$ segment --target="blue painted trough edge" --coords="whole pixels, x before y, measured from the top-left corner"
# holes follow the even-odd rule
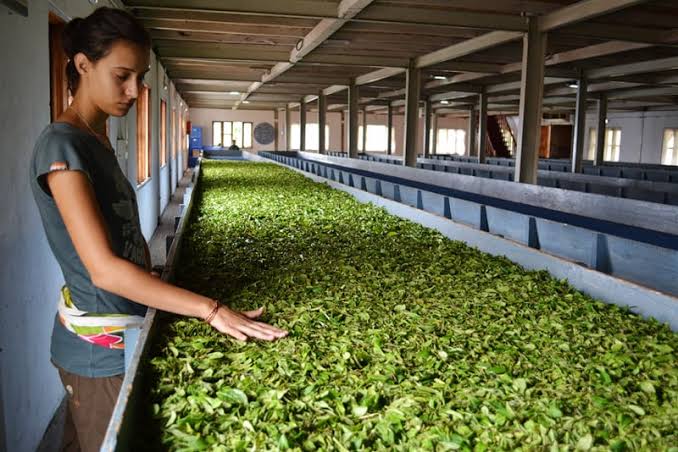
[[[296,171],[317,182],[324,183],[335,189],[349,193],[359,201],[385,208],[389,213],[438,231],[450,239],[462,241],[484,252],[498,256],[504,256],[527,269],[534,270],[546,270],[557,279],[565,279],[574,287],[603,302],[629,308],[633,312],[647,318],[654,318],[662,323],[667,323],[673,331],[678,331],[678,298],[656,290],[582,266],[576,263],[453,221],[443,217],[308,173],[272,160],[246,153],[245,159],[274,163]]]

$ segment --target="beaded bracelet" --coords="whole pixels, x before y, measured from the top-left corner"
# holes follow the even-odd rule
[[[219,301],[215,300],[213,300],[215,304],[214,308],[212,310],[209,314],[205,319],[206,324],[211,324],[211,323],[214,319],[217,313],[220,306],[220,305]]]

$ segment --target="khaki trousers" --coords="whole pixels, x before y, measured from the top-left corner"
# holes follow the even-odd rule
[[[123,375],[98,378],[89,378],[70,373],[57,367],[62,382],[67,393],[68,401],[63,441],[61,450],[67,452],[98,452],[103,442],[107,427],[113,411],[123,380]]]

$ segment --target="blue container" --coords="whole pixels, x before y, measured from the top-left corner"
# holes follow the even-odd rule
[[[191,127],[190,140],[190,149],[198,148],[202,148],[203,144],[203,127]]]

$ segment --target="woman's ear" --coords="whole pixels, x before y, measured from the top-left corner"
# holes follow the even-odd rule
[[[80,52],[74,56],[74,64],[76,69],[81,76],[85,74],[89,71],[90,65],[90,61],[84,53]]]

